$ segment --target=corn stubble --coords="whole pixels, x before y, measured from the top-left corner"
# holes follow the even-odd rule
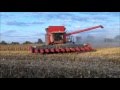
[[[29,46],[22,46],[22,49],[19,49],[20,46],[9,46],[9,48],[5,46],[0,46],[0,78],[119,78],[120,76],[120,47],[114,48],[98,48],[96,52],[77,53],[56,54],[43,55],[37,54],[32,54],[28,49]],[[17,47],[16,48],[16,49],[13,48]],[[9,49],[12,48],[14,49]]]

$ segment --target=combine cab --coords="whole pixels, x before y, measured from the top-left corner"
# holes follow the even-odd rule
[[[87,52],[95,50],[90,46],[92,45],[88,44],[81,44],[83,45],[79,44],[74,44],[74,42],[71,42],[73,41],[69,38],[68,37],[74,34],[76,34],[87,31],[93,30],[99,28],[103,28],[103,26],[101,25],[97,26],[96,26],[81,30],[78,30],[70,33],[66,33],[65,29],[67,29],[63,26],[50,26],[47,28],[46,28],[45,43],[47,44],[40,46],[32,46],[31,49],[32,53],[39,53],[43,54],[58,53],[63,53],[78,52]]]

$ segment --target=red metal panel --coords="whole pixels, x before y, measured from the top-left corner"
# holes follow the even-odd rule
[[[53,47],[52,49],[51,47],[50,52],[54,53],[55,51]]]
[[[35,47],[35,53],[38,53],[38,51]]]
[[[65,27],[63,26],[49,26],[48,29],[48,33],[52,33],[61,32],[65,32]]]
[[[70,49],[69,48],[65,48],[66,52],[70,52]]]
[[[75,48],[70,48],[70,51],[75,52]]]
[[[43,54],[44,54],[44,50],[42,49],[40,49],[40,53]]]
[[[59,53],[61,51],[57,48],[55,48],[55,51]]]
[[[45,49],[45,52],[48,53],[49,53],[49,49]]]
[[[81,51],[85,51],[84,47],[81,47],[80,49]]]
[[[77,47],[74,49],[79,52],[80,52],[80,49]]]
[[[64,48],[60,48],[61,52],[65,52],[65,49]]]

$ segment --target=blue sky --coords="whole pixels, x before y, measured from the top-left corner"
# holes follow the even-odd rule
[[[54,25],[63,25],[66,27],[67,31],[68,32],[69,32],[86,28],[93,26],[99,25],[103,25],[104,27],[104,29],[100,29],[82,33],[75,35],[76,36],[83,36],[92,35],[96,37],[104,37],[113,38],[117,35],[120,35],[120,12],[0,12],[0,41],[4,40],[8,42],[16,41],[21,42],[23,42],[27,40],[34,42],[36,42],[38,38],[41,38],[44,42],[45,29],[46,27]]]

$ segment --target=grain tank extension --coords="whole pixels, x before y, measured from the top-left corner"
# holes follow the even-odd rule
[[[96,26],[88,28],[81,30],[73,31],[75,32],[66,33],[66,28],[63,26],[49,26],[49,27],[44,30],[46,30],[45,39],[45,45],[39,46],[32,46],[31,49],[32,53],[39,53],[43,54],[58,53],[63,53],[78,52],[86,52],[95,50],[90,46],[92,45],[88,44],[75,44],[70,37],[71,35],[80,33],[88,31],[95,30],[98,28],[103,28],[103,26],[101,25],[97,25],[99,26]]]

